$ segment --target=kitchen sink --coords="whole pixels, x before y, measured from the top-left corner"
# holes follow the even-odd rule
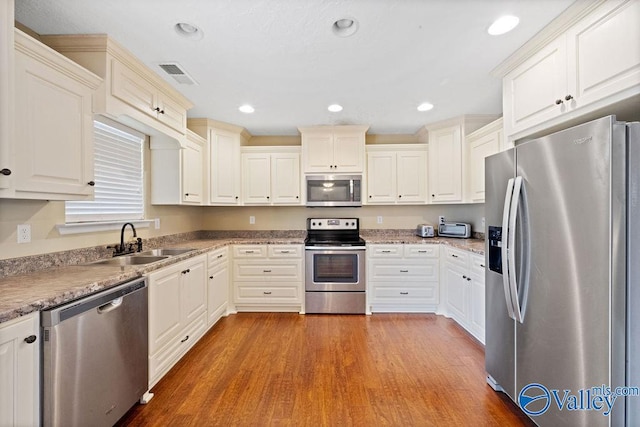
[[[119,266],[138,265],[142,265],[151,263],[166,259],[169,257],[168,255],[164,256],[155,256],[133,255],[127,256],[122,256],[94,262],[86,265],[103,266]]]
[[[146,250],[132,255],[138,257],[143,256],[173,256],[182,254],[195,250],[188,248],[162,248],[158,249]]]

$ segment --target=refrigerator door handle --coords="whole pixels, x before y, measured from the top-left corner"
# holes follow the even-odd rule
[[[516,319],[514,311],[513,300],[511,295],[510,282],[510,274],[508,261],[509,259],[508,245],[509,239],[509,216],[514,186],[514,179],[512,178],[508,180],[503,210],[502,233],[502,243],[501,252],[502,272],[503,284],[506,304],[509,317],[515,320]]]
[[[513,192],[511,197],[507,243],[508,241],[508,264],[510,293],[514,319],[521,323],[523,322],[523,318],[519,300],[517,279],[515,258],[515,243],[517,219],[522,187],[522,176],[515,177]]]

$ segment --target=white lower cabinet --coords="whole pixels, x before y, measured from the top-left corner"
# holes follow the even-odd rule
[[[417,244],[370,244],[367,248],[368,307],[370,312],[435,312],[439,302],[439,245]]]
[[[442,304],[442,310],[446,316],[452,318],[469,332],[484,345],[485,327],[485,302],[484,257],[459,249],[443,246],[442,251],[441,275],[442,279],[441,284],[444,297],[444,304]]]
[[[34,426],[40,424],[40,370],[39,311],[31,314],[0,324],[0,426]]]
[[[233,245],[233,300],[235,307],[235,311],[301,311],[302,307],[303,279],[303,261],[304,249],[302,245],[270,245]]]
[[[207,300],[207,308],[208,316],[207,327],[213,326],[219,319],[227,314],[227,308],[229,292],[229,266],[228,247],[224,247],[208,253],[208,277]]]
[[[207,329],[207,283],[206,279],[207,255],[201,255],[149,274],[149,387],[155,385],[166,373],[197,341]]]

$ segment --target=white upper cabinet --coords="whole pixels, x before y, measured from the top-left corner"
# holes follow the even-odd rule
[[[391,145],[367,145],[367,193],[366,204],[390,204],[394,203],[421,204],[426,203],[427,174],[427,144],[395,144]]]
[[[177,205],[181,204],[200,205],[204,203],[204,174],[205,150],[207,142],[204,138],[187,129],[186,136],[186,143],[184,148],[179,148],[163,139],[157,140],[152,136],[151,141],[151,204],[172,204]]]
[[[244,204],[256,204],[269,205],[273,204],[286,205],[301,205],[300,184],[301,180],[300,171],[300,149],[296,147],[284,147],[270,146],[268,147],[242,147],[242,176],[243,194],[242,198]]]
[[[532,135],[593,112],[616,113],[615,104],[640,95],[640,0],[596,2],[576,2],[557,22],[569,23],[561,27],[555,23],[546,28],[495,70],[495,74],[503,77],[503,105],[506,135],[511,141]]]
[[[10,177],[14,168],[12,160],[10,157],[10,145],[13,139],[13,90],[14,82],[13,78],[14,50],[14,1],[2,1],[0,4],[0,64],[4,64],[0,69],[0,197],[13,194],[9,189],[11,185]]]
[[[302,136],[302,149],[303,173],[362,173],[364,169],[365,137],[368,126],[321,126],[315,127],[298,128]]]
[[[178,146],[184,146],[187,116],[187,110],[193,107],[192,103],[188,100],[157,74],[146,66],[128,51],[106,35],[56,35],[42,37],[43,42],[103,78],[104,82],[94,100],[94,112],[102,114],[147,134],[166,137]]]
[[[466,203],[468,198],[469,154],[465,144],[467,135],[475,131],[490,122],[496,120],[497,116],[487,115],[467,115],[432,124],[426,127],[428,131],[428,201],[432,203]]]
[[[14,157],[10,176],[14,193],[12,197],[57,200],[85,200],[93,197],[93,127],[92,96],[101,79],[48,47],[16,29],[15,34],[15,56],[14,139],[10,147]]]
[[[468,135],[466,139],[466,143],[469,154],[469,172],[467,175],[468,183],[467,187],[468,191],[466,201],[474,203],[483,203],[485,199],[485,158],[497,153],[505,148],[504,143],[503,120],[501,118]]]
[[[250,135],[241,127],[208,119],[188,119],[189,129],[207,139],[205,162],[205,191],[207,195],[205,204],[216,205],[240,205],[242,201],[241,194],[242,187],[241,180],[241,145],[247,141]]]

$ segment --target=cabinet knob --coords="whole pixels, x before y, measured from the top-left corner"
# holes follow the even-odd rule
[[[269,295],[273,292],[269,291],[264,291],[263,294],[268,295]]]
[[[153,111],[160,112],[160,108],[158,107],[156,107],[152,109]]]
[[[271,273],[272,270],[263,270],[264,273]]]
[[[37,338],[35,335],[31,335],[27,337],[24,340],[26,343],[31,344],[35,342]]]
[[[465,275],[461,276],[464,278],[462,279],[467,279],[467,276]]]
[[[407,295],[410,293],[408,292],[400,292],[401,295]]]
[[[185,274],[190,273],[190,269],[185,269],[187,270],[184,270],[180,273]]]
[[[337,165],[334,165],[334,168],[337,169]]]
[[[185,193],[185,196],[189,196],[189,193]]]
[[[400,198],[403,196],[401,195],[397,196]]]
[[[213,279],[215,277],[213,276],[209,276],[209,279]]]
[[[410,271],[406,270],[400,270],[401,273],[407,273]]]
[[[485,265],[484,264],[480,264],[481,267],[484,268],[485,268]]]
[[[467,277],[467,281],[471,281],[471,278],[469,277]]]
[[[0,170],[0,174],[7,176],[11,175],[11,170],[7,168],[2,168],[4,169]]]
[[[87,183],[89,186],[93,186],[91,187],[95,186],[95,181],[90,181]]]
[[[189,336],[188,334],[185,338],[180,341],[182,343],[186,342],[189,338]]]
[[[455,258],[458,258],[458,256],[454,254],[450,255]]]
[[[235,196],[235,199],[238,200],[239,198],[239,196]]]
[[[164,110],[160,110],[159,113],[161,114],[165,114],[165,111]]]
[[[219,254],[217,257],[218,259],[223,257],[224,255],[223,254]]]
[[[296,199],[299,199],[299,196],[296,196]]]
[[[566,100],[564,101],[569,101],[573,99],[573,96],[569,94],[570,95],[566,95],[564,99]]]
[[[556,105],[559,105],[563,103],[563,100],[561,99],[557,99],[555,102]]]
[[[270,199],[270,196],[266,196],[267,199]]]
[[[435,198],[435,194],[432,194],[432,197]]]

